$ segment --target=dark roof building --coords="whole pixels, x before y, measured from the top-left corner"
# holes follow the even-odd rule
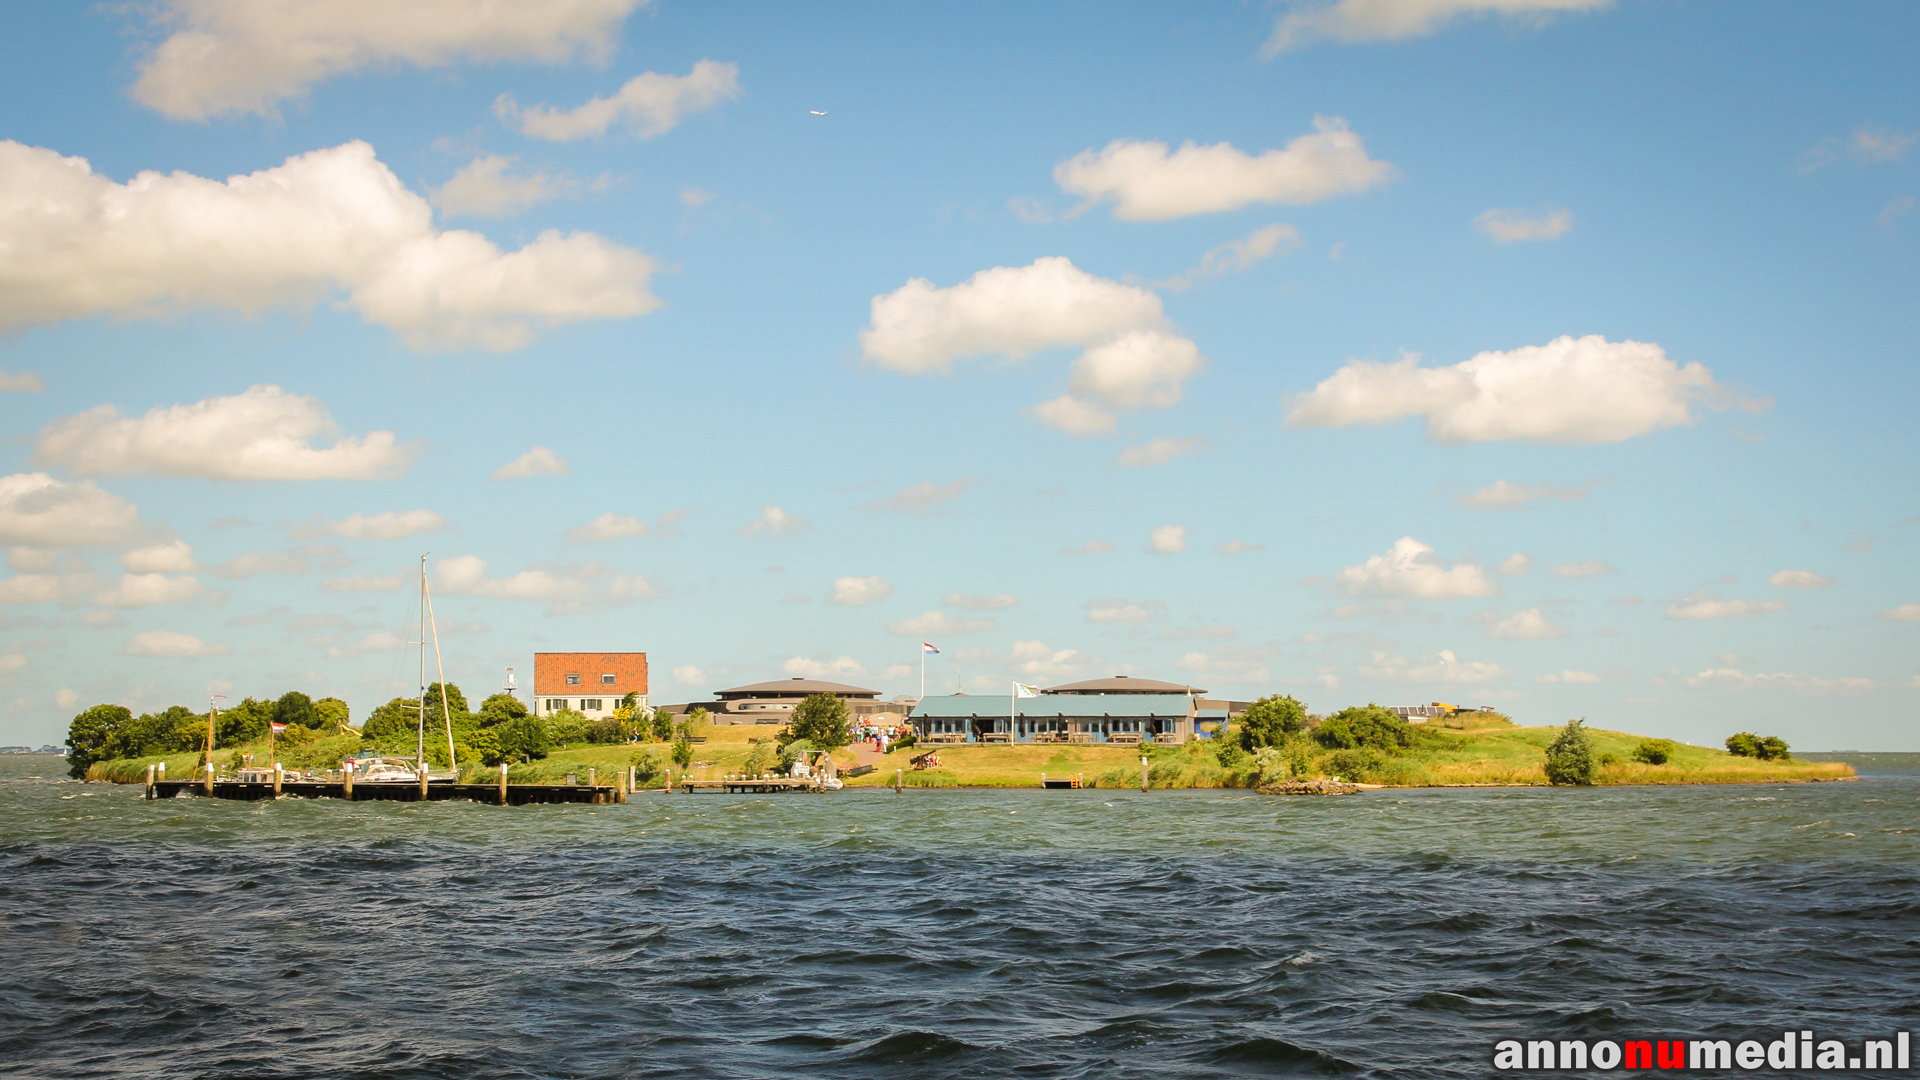
[[[788,679],[749,684],[715,692],[715,698],[722,701],[737,700],[768,700],[799,699],[818,693],[828,693],[844,699],[877,699],[880,691],[801,677]]]
[[[1042,694],[1168,694],[1205,695],[1206,690],[1192,686],[1124,675],[1116,675],[1109,678],[1088,680],[1042,689]]]
[[[1094,693],[1045,694],[1026,698],[972,695],[930,696],[919,700],[909,719],[919,740],[928,744],[1034,742],[1103,743],[1180,743],[1203,734],[1196,726],[1201,723],[1219,723],[1227,720],[1226,703],[1206,701],[1184,693],[1129,692],[1120,694]]]
[[[880,691],[850,685],[801,677],[731,687],[714,692],[714,700],[662,707],[679,714],[689,713],[698,708],[706,708],[711,722],[719,724],[784,724],[796,706],[807,697],[816,694],[830,694],[846,702],[850,718],[863,719],[882,714],[902,715],[909,709],[907,705],[879,700]]]

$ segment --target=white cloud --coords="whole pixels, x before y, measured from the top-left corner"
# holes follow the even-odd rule
[[[1532,561],[1531,557],[1524,553],[1513,553],[1496,568],[1498,573],[1507,576],[1520,576],[1525,574],[1529,571]]]
[[[571,0],[534,4],[504,4],[480,0],[412,0],[402,5],[364,0],[167,0],[148,7],[156,24],[173,30],[143,63],[133,93],[135,99],[173,119],[198,120],[248,111],[274,116],[278,103],[303,97],[314,84],[357,69],[405,64],[432,69],[460,62],[607,60],[613,51],[621,22],[648,0]]]
[[[382,592],[397,591],[408,583],[404,574],[396,574],[384,576],[357,574],[341,578],[322,581],[320,587],[323,592],[332,593]]]
[[[88,482],[67,483],[40,472],[0,476],[0,544],[40,547],[115,546],[135,540],[143,530],[137,506]]]
[[[757,518],[740,529],[738,535],[749,536],[765,532],[769,536],[788,535],[807,531],[811,526],[807,519],[795,514],[790,514],[777,505],[770,504],[765,506]]]
[[[1498,478],[1494,483],[1469,494],[1456,495],[1453,502],[1457,505],[1479,509],[1523,509],[1527,503],[1549,500],[1578,500],[1587,498],[1590,484],[1573,486],[1558,484],[1513,484]]]
[[[517,157],[491,154],[477,157],[457,172],[442,186],[432,191],[430,201],[445,216],[465,216],[499,218],[517,215],[545,201],[577,194],[583,185],[568,177],[551,175],[543,171],[513,175],[508,174],[518,163]]]
[[[931,481],[924,481],[903,487],[892,497],[862,505],[860,509],[893,511],[909,515],[918,515],[943,513],[939,506],[955,500],[968,489],[979,486],[979,482],[969,477],[962,477],[946,484],[936,484]]]
[[[1174,524],[1170,524],[1151,530],[1146,550],[1155,553],[1167,554],[1184,552],[1187,546],[1186,537],[1189,531],[1186,526]]]
[[[93,591],[99,587],[100,581],[94,574],[84,573],[64,574],[20,573],[10,578],[0,579],[0,604],[23,604],[44,603],[62,600]]]
[[[1830,137],[1802,156],[1798,166],[1802,172],[1812,172],[1842,160],[1849,160],[1860,166],[1900,160],[1915,141],[1916,135],[1878,127],[1864,126],[1856,129],[1844,138]]]
[[[1423,658],[1417,663],[1411,663],[1404,658],[1374,652],[1371,665],[1362,665],[1358,671],[1363,677],[1385,681],[1421,684],[1474,684],[1504,677],[1509,673],[1497,664],[1475,661],[1461,661],[1452,650],[1442,650],[1435,655]]]
[[[1773,573],[1768,579],[1769,583],[1777,587],[1812,589],[1827,588],[1837,583],[1835,579],[1815,572],[1803,570],[1784,570]]]
[[[597,562],[551,570],[530,568],[505,578],[488,577],[485,560],[475,556],[441,558],[434,565],[431,580],[434,587],[443,594],[537,601],[549,604],[547,614],[561,614],[589,610],[605,605],[619,605],[653,595],[654,589],[644,577],[636,574],[620,574]]]
[[[1536,677],[1536,683],[1592,684],[1604,681],[1601,676],[1581,671],[1568,669],[1556,674],[1547,674]]]
[[[928,611],[914,617],[887,622],[886,627],[889,632],[900,635],[926,637],[937,635],[948,635],[983,631],[993,629],[997,624],[993,618],[957,618],[937,609]]]
[[[527,452],[494,470],[491,475],[494,480],[509,480],[544,475],[566,475],[570,470],[568,461],[557,456],[552,449],[542,446],[533,446]]]
[[[1911,212],[1915,204],[1914,196],[1900,194],[1890,200],[1874,218],[1881,226],[1891,228],[1895,221]]]
[[[682,665],[671,668],[671,674],[675,681],[682,686],[693,687],[701,686],[708,682],[707,673],[700,668],[690,665]]]
[[[1703,397],[1718,406],[1732,399],[1697,361],[1681,367],[1669,360],[1659,345],[1630,341],[1610,342],[1597,335],[1578,338],[1563,336],[1543,346],[1527,346],[1507,352],[1487,351],[1451,367],[1421,368],[1414,353],[1388,364],[1356,360],[1290,404],[1287,424],[1302,427],[1393,422],[1413,415],[1425,418],[1428,437],[1449,443],[1513,440],[1554,443],[1611,443],[1695,421],[1690,404]],[[1734,399],[1730,403],[1758,412],[1771,402]]]
[[[1801,674],[1779,673],[1748,673],[1733,667],[1704,670],[1680,680],[1684,685],[1697,689],[1747,690],[1853,694],[1878,688],[1881,684],[1874,680],[1862,678],[1827,678]]]
[[[816,679],[839,679],[863,676],[866,670],[862,664],[850,657],[844,655],[831,660],[824,660],[795,657],[784,662],[783,669],[787,675]]]
[[[671,131],[685,114],[705,111],[740,95],[737,64],[702,59],[684,76],[646,72],[632,78],[611,97],[596,96],[584,104],[569,110],[538,106],[521,109],[509,94],[500,95],[493,109],[503,122],[525,135],[553,141],[570,141],[603,134],[615,124],[627,126],[640,138],[650,138]]]
[[[1037,681],[1067,680],[1084,676],[1098,660],[1071,649],[1053,649],[1039,641],[1015,641],[1007,655],[1007,660],[1014,664],[1016,673]]]
[[[79,700],[77,693],[67,688],[62,688],[55,692],[55,702],[58,707],[64,709],[73,707]]]
[[[128,551],[120,556],[121,563],[129,571],[139,574],[168,573],[184,573],[197,569],[191,548],[184,540],[175,539],[170,541]]]
[[[1018,603],[1017,598],[1010,594],[1000,594],[991,596],[979,595],[970,596],[957,592],[946,594],[943,600],[944,604],[968,610],[999,610],[1015,607]]]
[[[716,197],[714,193],[697,188],[689,188],[681,190],[680,199],[682,204],[691,208],[697,208],[704,205]]]
[[[1361,137],[1351,132],[1342,118],[1315,116],[1314,133],[1294,138],[1286,147],[1251,156],[1226,142],[1201,147],[1190,141],[1170,153],[1166,143],[1118,138],[1099,151],[1087,150],[1055,166],[1053,177],[1063,192],[1082,197],[1088,204],[1114,201],[1113,217],[1123,221],[1154,221],[1233,210],[1257,204],[1304,204],[1365,190],[1388,181],[1395,172],[1390,164],[1369,157]]]
[[[1082,545],[1062,548],[1060,553],[1070,555],[1089,555],[1114,550],[1115,545],[1107,541],[1095,539],[1086,542]]]
[[[179,658],[223,655],[231,652],[231,647],[223,644],[209,644],[192,635],[171,631],[155,630],[135,634],[122,650],[125,655],[170,658]]]
[[[289,393],[276,386],[261,383],[235,396],[215,397],[191,404],[153,408],[139,418],[121,417],[113,405],[104,405],[48,423],[39,433],[33,455],[35,464],[63,466],[82,475],[154,474],[240,481],[342,480],[394,479],[405,472],[420,450],[418,443],[398,444],[392,431],[374,431],[360,437],[342,436],[327,408],[317,398]]]
[[[1566,579],[1578,579],[1605,575],[1617,572],[1617,567],[1600,560],[1586,559],[1576,562],[1568,562],[1555,564],[1550,568],[1556,576]]]
[[[1204,439],[1196,436],[1184,437],[1162,437],[1153,439],[1144,444],[1126,447],[1116,459],[1116,463],[1126,468],[1140,468],[1160,465],[1179,457],[1204,449],[1207,445]]]
[[[173,577],[160,573],[129,573],[123,575],[115,586],[94,596],[93,602],[105,607],[118,608],[136,608],[174,604],[204,595],[207,591],[205,585],[196,579],[184,576]]]
[[[631,516],[617,515],[610,512],[601,515],[592,521],[568,530],[564,537],[570,543],[582,543],[606,541],[629,537],[646,535],[649,530],[644,521]]]
[[[865,606],[881,601],[893,593],[893,586],[878,576],[844,576],[835,579],[828,603],[842,606]]]
[[[1671,619],[1692,619],[1697,620],[1756,616],[1784,609],[1790,605],[1782,601],[1767,601],[1723,600],[1709,590],[1702,589],[1681,600],[1667,605],[1666,616]]]
[[[1361,564],[1344,568],[1334,576],[1335,583],[1344,595],[1436,599],[1448,599],[1494,595],[1500,587],[1487,578],[1484,569],[1471,563],[1462,562],[1450,567],[1442,567],[1436,559],[1434,548],[1409,536],[1397,540],[1389,552],[1372,556]]]
[[[1265,545],[1250,544],[1236,539],[1232,539],[1219,545],[1219,551],[1225,555],[1235,555],[1244,553],[1266,551]]]
[[[329,647],[326,654],[333,659],[358,655],[371,652],[390,653],[397,653],[407,649],[410,644],[405,637],[385,630],[372,633],[345,645]]]
[[[1880,616],[1883,620],[1896,621],[1913,621],[1920,622],[1920,603],[1902,605],[1883,611]]]
[[[240,580],[263,574],[301,575],[310,571],[311,565],[304,553],[297,551],[282,553],[247,552],[209,569],[209,573],[225,579]]]
[[[1183,274],[1154,284],[1173,291],[1182,291],[1207,278],[1242,272],[1282,251],[1290,252],[1303,246],[1298,230],[1293,225],[1276,223],[1259,228],[1244,238],[1219,245],[1204,254],[1198,265]]]
[[[1012,196],[1007,203],[1008,209],[1021,220],[1029,224],[1046,224],[1054,221],[1055,215],[1051,207],[1044,201],[1028,196]]]
[[[1273,32],[1263,47],[1262,56],[1269,59],[1279,53],[1322,40],[1348,44],[1402,39],[1432,34],[1450,22],[1465,17],[1504,16],[1541,21],[1556,13],[1584,13],[1609,7],[1611,0],[1334,0],[1330,3],[1297,3],[1276,19]]]
[[[957,286],[941,289],[921,277],[872,300],[870,325],[859,334],[863,355],[878,366],[911,374],[949,372],[955,359],[998,353],[1014,360],[1046,348],[1077,347],[1085,350],[1072,366],[1068,395],[1036,406],[1033,413],[1044,422],[1075,436],[1111,434],[1116,422],[1105,409],[1167,408],[1181,400],[1181,383],[1206,365],[1194,343],[1173,331],[1165,318],[1160,298],[1147,290],[1087,274],[1062,257],[1044,257],[1027,266],[984,269]]]
[[[1273,682],[1273,677],[1267,662],[1277,653],[1272,647],[1227,645],[1208,651],[1187,652],[1173,663],[1178,670],[1211,676],[1233,683],[1264,686]]]
[[[1537,607],[1505,613],[1485,612],[1481,620],[1488,624],[1487,638],[1497,640],[1543,640],[1569,636],[1569,630],[1555,624]]]
[[[1140,624],[1165,621],[1168,617],[1167,606],[1164,601],[1152,600],[1134,603],[1121,599],[1096,599],[1087,604],[1087,622],[1095,624]]]
[[[1534,212],[1510,209],[1491,209],[1476,217],[1473,223],[1476,228],[1499,244],[1522,242],[1555,240],[1572,229],[1572,214],[1564,208],[1550,211]]]
[[[326,536],[348,539],[393,540],[450,529],[449,523],[438,513],[422,509],[402,512],[383,512],[371,514],[355,513],[341,519],[322,522],[317,515],[307,523],[293,528],[289,535],[294,539],[309,539]]]
[[[150,319],[213,306],[251,314],[275,308],[306,312],[338,291],[365,319],[399,333],[415,351],[475,347],[499,351],[522,347],[533,339],[533,326],[643,315],[661,304],[646,288],[656,264],[644,254],[589,233],[548,231],[517,251],[505,252],[477,232],[435,229],[429,203],[406,188],[363,141],[291,157],[277,167],[220,182],[187,174],[142,173],[124,186],[94,174],[86,160],[0,140],[0,242],[11,254],[0,276],[0,330],[98,315]]]
[[[38,375],[30,372],[8,373],[0,370],[0,392],[40,392],[44,390],[44,384]]]

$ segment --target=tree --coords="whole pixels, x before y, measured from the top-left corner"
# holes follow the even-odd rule
[[[651,732],[654,738],[664,742],[671,738],[674,730],[672,716],[673,714],[662,708],[658,708],[653,711],[651,719]]]
[[[197,716],[184,706],[175,705],[161,712],[144,714],[121,725],[100,755],[99,759],[140,757],[199,748],[204,740],[204,716]]]
[[[529,710],[517,697],[504,692],[491,695],[484,700],[477,716],[480,727],[493,727],[505,722],[529,715]]]
[[[1307,726],[1305,706],[1292,696],[1269,695],[1254,702],[1239,719],[1239,727],[1242,746],[1249,751],[1280,744],[1287,735],[1304,730]]]
[[[1388,754],[1396,754],[1412,745],[1414,738],[1413,728],[1406,721],[1386,708],[1371,704],[1363,707],[1350,707],[1334,714],[1312,731],[1314,739],[1327,749],[1373,749]]]
[[[335,734],[345,734],[350,722],[350,707],[343,700],[336,697],[325,697],[314,702],[315,709],[322,719],[322,727]]]
[[[238,704],[220,712],[216,722],[216,748],[232,747],[260,740],[265,738],[275,704],[247,697]]]
[[[101,704],[84,711],[73,718],[65,744],[68,749],[69,775],[74,778],[84,778],[90,765],[97,761],[108,759],[108,751],[123,727],[133,718],[130,710],[120,705]]]
[[[1558,785],[1592,785],[1594,772],[1594,759],[1591,738],[1584,729],[1583,720],[1577,719],[1569,722],[1547,747],[1545,753],[1545,772],[1550,783]]]
[[[1756,756],[1763,760],[1790,760],[1790,749],[1788,743],[1776,736],[1768,736],[1759,740]]]
[[[808,740],[816,749],[831,750],[848,746],[851,741],[847,706],[842,699],[830,693],[818,693],[807,696],[794,710],[788,724],[779,735],[778,744],[783,748],[789,743],[803,739]]]
[[[446,684],[444,690],[449,712],[456,723],[465,718],[469,712],[467,700],[457,684]],[[425,696],[429,723],[442,717],[442,684],[434,683],[429,686]]]
[[[319,727],[326,722],[308,695],[298,691],[288,691],[273,704],[271,718],[273,722],[289,727],[298,726],[311,729]]]
[[[549,751],[549,738],[545,722],[542,718],[529,714],[500,724],[490,730],[498,740],[501,760],[525,759],[529,761],[546,757]]]
[[[413,736],[417,733],[419,721],[417,700],[397,697],[376,708],[370,713],[362,728],[362,736],[369,739],[395,738],[402,735]]]
[[[1631,755],[1634,760],[1653,765],[1664,765],[1670,760],[1677,748],[1674,742],[1664,739],[1644,739],[1637,744]]]
[[[1735,756],[1750,757],[1758,757],[1760,750],[1760,739],[1752,733],[1746,732],[1740,732],[1728,737],[1724,743],[1729,753]]]
[[[683,725],[675,736],[672,746],[672,759],[683,771],[691,767],[694,754],[693,741]]]

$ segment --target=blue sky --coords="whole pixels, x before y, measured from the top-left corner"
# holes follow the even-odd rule
[[[356,716],[414,685],[409,639],[419,555],[429,551],[449,678],[478,693],[539,650],[646,650],[657,702],[794,673],[918,693],[920,641],[935,642],[928,690],[982,692],[1122,672],[1191,682],[1232,698],[1292,692],[1316,708],[1448,700],[1713,744],[1740,728],[1780,734],[1799,748],[1914,749],[1920,618],[1914,452],[1920,13],[1910,6],[1560,0],[1404,0],[1403,4],[790,6],[586,0],[485,16],[474,0],[393,5],[170,0],[142,9],[45,5],[10,14],[0,42],[0,365],[8,439],[0,489],[0,742],[57,741],[74,711],[102,700],[143,708],[297,689],[347,698]]]

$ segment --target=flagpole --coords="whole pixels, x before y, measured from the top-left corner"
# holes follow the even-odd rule
[[[1017,681],[1010,681],[1014,684],[1010,687],[1009,718],[1009,746],[1014,745],[1016,741],[1017,689]]]
[[[920,695],[923,700],[926,695],[926,676],[925,672],[926,658],[926,650],[925,643],[922,643],[921,652],[921,676]]]

